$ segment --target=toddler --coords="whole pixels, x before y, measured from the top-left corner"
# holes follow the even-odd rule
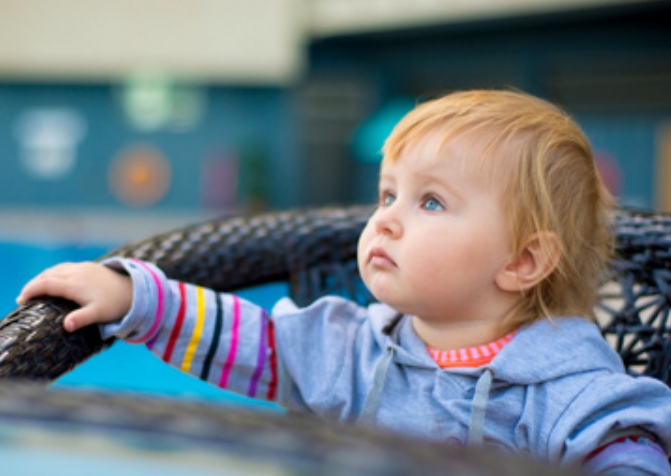
[[[399,122],[384,145],[379,184],[379,204],[360,237],[357,260],[363,281],[379,302],[364,308],[341,297],[327,296],[300,310],[286,297],[270,313],[236,296],[169,279],[154,265],[132,259],[115,258],[98,263],[61,264],[42,273],[25,285],[17,301],[21,303],[40,295],[62,296],[81,304],[63,322],[68,332],[97,323],[104,338],[114,336],[145,345],[165,361],[214,384],[253,397],[275,401],[291,410],[337,420],[366,422],[407,434],[462,445],[479,445],[524,454],[558,465],[580,465],[589,473],[671,475],[667,454],[671,451],[671,390],[659,380],[626,376],[619,356],[611,349],[592,320],[597,288],[614,246],[609,223],[612,199],[599,179],[588,142],[574,121],[553,105],[523,93],[507,91],[465,91],[420,104]]]

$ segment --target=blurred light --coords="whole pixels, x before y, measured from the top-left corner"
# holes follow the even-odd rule
[[[143,131],[152,131],[166,128],[177,131],[189,130],[198,125],[204,115],[205,103],[205,96],[203,88],[178,82],[171,76],[157,72],[138,72],[127,77],[122,89],[121,100],[123,109],[130,123],[137,129]]]
[[[74,110],[62,108],[42,108],[25,111],[18,119],[14,129],[15,135],[20,145],[22,162],[28,171],[34,176],[41,179],[50,180],[59,179],[66,175],[74,168],[77,144],[84,138],[86,130],[86,123],[81,114]]]
[[[351,142],[351,147],[352,153],[356,160],[362,162],[377,163],[381,161],[382,157],[382,148],[386,139],[392,131],[395,126],[408,112],[414,108],[416,104],[416,100],[412,98],[403,96],[397,96],[392,99],[375,112],[360,125],[354,133]]]
[[[606,151],[600,150],[594,151],[594,158],[598,172],[605,186],[613,195],[617,197],[621,195],[623,188],[623,179],[621,169],[616,159]]]
[[[116,198],[127,204],[135,206],[148,206],[159,202],[165,195],[170,187],[171,181],[171,170],[169,161],[160,151],[151,145],[137,144],[126,148],[120,152],[111,163],[109,174],[110,187]]]
[[[237,153],[220,151],[206,156],[201,162],[201,202],[205,207],[216,208],[231,209],[238,205],[238,191],[240,168],[240,161]]]

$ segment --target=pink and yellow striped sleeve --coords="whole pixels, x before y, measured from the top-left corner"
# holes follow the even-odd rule
[[[167,279],[163,272],[152,264],[137,260],[114,258],[103,263],[108,266],[127,273],[132,277],[134,290],[133,306],[127,315],[117,323],[101,326],[102,337],[117,336],[131,343],[143,343],[157,356],[171,365],[220,387],[251,397],[275,401],[278,383],[277,362],[273,321],[265,310],[232,294],[218,293],[203,287]]]

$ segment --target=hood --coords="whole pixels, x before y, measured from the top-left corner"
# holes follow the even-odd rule
[[[499,353],[487,367],[492,371],[496,380],[521,385],[531,385],[551,380],[572,374],[602,370],[617,372],[624,371],[622,361],[602,336],[598,327],[593,323],[583,318],[575,317],[555,317],[550,319],[543,319],[518,329],[514,337]],[[372,304],[368,310],[376,338],[383,348],[392,345],[395,349],[395,360],[401,364],[425,368],[437,368],[427,351],[425,345],[414,332],[410,316],[401,316],[391,308],[383,304]],[[473,375],[477,378],[483,369],[452,369],[451,371]],[[397,338],[392,339],[389,331],[392,326],[399,326],[395,333]]]
[[[624,367],[621,359],[604,338],[596,324],[580,317],[555,317],[540,320],[518,330],[514,338],[505,346],[491,363],[491,367],[497,378],[517,384],[529,385],[563,377],[567,375],[596,371],[624,372]],[[528,365],[533,362],[533,366]]]

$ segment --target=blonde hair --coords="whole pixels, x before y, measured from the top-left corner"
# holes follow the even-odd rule
[[[540,237],[541,251],[550,255],[560,253],[557,266],[547,277],[525,293],[504,324],[511,330],[546,316],[576,315],[593,318],[597,290],[604,270],[612,255],[613,241],[610,220],[613,199],[601,181],[594,163],[590,144],[576,123],[563,111],[548,102],[520,92],[477,90],[454,93],[422,104],[410,112],[397,124],[383,146],[384,161],[396,161],[404,148],[412,146],[430,133],[440,133],[441,147],[452,140],[462,140],[470,146],[465,159],[479,161],[480,170],[486,169],[503,184],[502,209],[506,214],[513,244],[512,255],[518,258],[531,237]],[[541,238],[551,232],[559,239],[559,249]]]

